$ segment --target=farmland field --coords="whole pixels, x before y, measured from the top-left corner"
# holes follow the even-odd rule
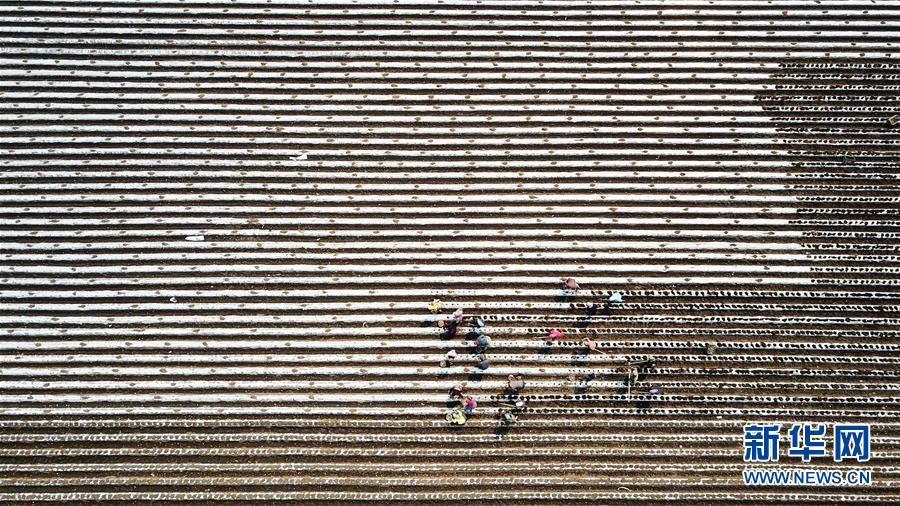
[[[521,504],[900,504],[900,102],[900,2],[851,0],[584,0],[401,0],[25,0],[0,3],[0,504],[200,502],[222,504]],[[870,471],[872,484],[750,486],[741,480],[744,469]],[[870,424],[871,459],[834,462],[835,424]],[[744,462],[747,424],[781,424],[779,462]],[[793,423],[826,424],[828,455],[805,461],[788,453]],[[462,381],[478,405],[464,427],[448,427],[449,389]],[[472,339],[489,334],[488,368],[479,371]],[[435,326],[459,307],[466,316],[453,336]],[[509,374],[521,374],[527,384],[519,396],[503,395]],[[498,424],[505,404],[527,401],[512,424]],[[635,384],[626,386],[629,364],[644,361]],[[451,349],[459,356],[444,368],[439,363]],[[435,298],[444,304],[435,314],[426,307]],[[563,289],[569,276],[582,288]],[[565,334],[548,344],[550,329]]]

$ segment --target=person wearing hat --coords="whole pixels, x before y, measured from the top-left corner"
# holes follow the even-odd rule
[[[449,422],[451,426],[462,426],[466,424],[467,418],[464,412],[461,409],[457,408],[447,414],[445,418]]]
[[[507,391],[512,394],[516,394],[520,393],[525,386],[525,382],[521,374],[510,374],[508,377],[507,387]]]
[[[488,349],[491,345],[491,338],[487,335],[481,334],[476,338],[475,345],[477,353],[482,353]]]
[[[451,387],[448,394],[449,394],[450,399],[458,399],[464,396],[465,392],[466,385],[465,383],[461,383],[455,385]]]
[[[509,425],[517,421],[517,417],[510,411],[506,410],[501,412],[500,423],[502,425]]]
[[[453,361],[457,358],[457,352],[452,349],[445,354],[445,359],[440,362],[440,367],[449,367],[453,365]]]

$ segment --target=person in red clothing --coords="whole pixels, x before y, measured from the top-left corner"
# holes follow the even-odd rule
[[[547,339],[548,343],[551,343],[556,341],[565,336],[565,335],[562,331],[555,329],[553,329],[548,332]]]
[[[452,399],[459,399],[463,397],[465,393],[465,383],[461,384],[457,384],[452,387],[449,391],[449,397]]]
[[[468,417],[472,414],[474,410],[477,406],[476,400],[472,396],[468,396],[461,400],[461,406],[464,412]]]

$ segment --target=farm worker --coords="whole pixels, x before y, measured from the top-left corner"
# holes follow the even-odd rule
[[[444,338],[451,338],[455,336],[457,332],[458,328],[458,322],[453,319],[450,323],[445,325],[442,329],[441,336]]]
[[[449,395],[451,399],[455,399],[459,398],[463,396],[465,392],[465,384],[456,384],[449,390]]]
[[[491,340],[489,336],[482,334],[477,337],[476,342],[477,348],[481,351],[483,351],[490,347],[491,343]]]
[[[639,378],[639,374],[638,369],[634,367],[630,367],[627,372],[625,381],[627,394],[630,395],[632,386],[634,386],[638,382]]]
[[[465,398],[462,404],[463,411],[467,416],[471,415],[474,410],[477,406],[476,400],[473,397],[469,396]]]
[[[562,332],[556,329],[553,329],[549,331],[547,338],[548,342],[552,342],[557,340],[566,335]]]
[[[457,358],[457,352],[452,349],[446,353],[445,358],[441,363],[441,367],[448,367],[452,365],[454,360]]]
[[[568,277],[570,278],[563,278],[562,280],[566,289],[572,290],[576,290],[580,289],[580,287],[576,280],[574,278]]]
[[[511,394],[518,394],[525,386],[525,382],[521,374],[511,374],[508,376],[507,389]]]
[[[461,409],[455,409],[447,414],[446,418],[450,423],[452,425],[456,425],[458,426],[465,425],[467,420],[466,416]]]
[[[431,303],[429,303],[427,307],[431,313],[438,313],[443,307],[442,302],[438,299],[433,299]]]
[[[623,295],[619,292],[615,292],[610,295],[609,299],[608,299],[610,303],[622,303],[623,299]]]

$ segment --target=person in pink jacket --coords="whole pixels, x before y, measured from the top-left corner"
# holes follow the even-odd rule
[[[547,341],[551,343],[556,341],[565,336],[565,334],[557,329],[552,329],[554,330],[550,330],[547,337]]]
[[[464,413],[468,416],[472,414],[474,410],[477,406],[477,403],[474,397],[468,396],[462,401],[462,408]]]

